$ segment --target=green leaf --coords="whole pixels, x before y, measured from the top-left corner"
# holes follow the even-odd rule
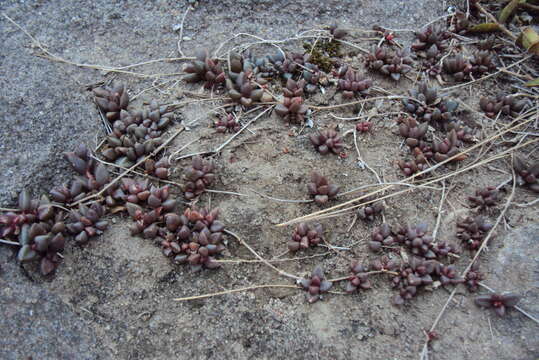
[[[532,87],[539,86],[539,78],[535,78],[537,79],[531,80],[526,83],[525,84],[526,87]]]
[[[521,36],[520,34],[518,41],[528,52],[532,54],[539,55],[539,35],[532,27],[527,27],[522,30]]]
[[[468,31],[472,32],[481,33],[485,33],[499,31],[500,29],[499,25],[495,23],[483,23],[474,26]]]
[[[511,0],[503,9],[500,13],[499,18],[498,18],[500,23],[505,23],[506,21],[511,15],[521,2],[525,2],[526,1],[518,0]]]

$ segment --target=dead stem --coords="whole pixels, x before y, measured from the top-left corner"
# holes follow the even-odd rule
[[[279,202],[296,203],[310,203],[314,201],[315,200],[300,200],[286,199],[282,199],[269,196],[257,191],[256,191],[252,189],[248,189],[254,193],[268,199]]]
[[[266,260],[267,261],[271,263],[276,262],[281,262],[296,261],[326,256],[332,252],[326,252],[321,254],[316,254],[308,256],[293,258],[274,259]],[[221,260],[215,260],[215,262],[220,263],[259,263],[263,262],[262,260],[250,259],[225,259]]]
[[[0,239],[0,243],[8,245],[17,246],[21,246],[21,244],[20,243],[7,240],[3,239]]]
[[[388,274],[396,276],[400,275],[396,272],[385,270],[375,270],[377,271],[372,271],[364,273],[361,274],[367,275],[384,274]],[[347,275],[349,276],[345,276],[337,278],[332,279],[328,279],[328,281],[333,282],[337,282],[341,281],[348,280],[350,279],[351,275]]]
[[[240,292],[258,289],[265,288],[288,288],[301,289],[299,286],[287,284],[267,284],[265,285],[255,285],[236,289],[232,289],[214,293],[194,296],[173,299],[173,301],[187,301],[200,299],[213,297],[223,295]]]

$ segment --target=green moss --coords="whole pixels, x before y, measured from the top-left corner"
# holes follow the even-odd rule
[[[340,43],[336,41],[324,39],[317,41],[313,50],[313,44],[309,43],[304,43],[303,47],[307,52],[311,53],[310,62],[317,65],[319,68],[325,72],[330,72],[333,66],[333,62],[332,57],[340,57]]]

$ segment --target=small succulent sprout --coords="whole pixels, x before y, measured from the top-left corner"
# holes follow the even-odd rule
[[[458,103],[453,101],[446,100],[438,96],[437,89],[429,87],[425,82],[418,85],[418,88],[409,90],[410,97],[416,100],[404,99],[402,101],[406,111],[416,116],[419,121],[432,121],[440,124],[444,124],[448,122],[452,119],[452,114],[458,107]]]
[[[480,41],[475,45],[479,48],[477,49],[485,51],[488,50],[492,50],[495,44],[495,38],[494,36],[490,36]]]
[[[480,216],[475,217],[466,217],[462,219],[457,219],[457,238],[461,240],[467,248],[471,250],[475,250],[479,249],[488,231],[492,230],[492,224],[487,223],[485,218]]]
[[[430,48],[435,48],[439,52],[443,51],[447,46],[445,41],[450,35],[440,27],[433,25],[427,27],[424,31],[419,31],[415,33],[417,40],[411,47],[413,51],[427,51],[432,49]]]
[[[150,194],[150,183],[148,179],[141,180],[137,180],[130,178],[125,178],[125,177],[121,179],[121,184],[120,189],[124,192],[125,196],[125,201],[136,204],[142,203],[146,202]]]
[[[50,191],[50,195],[54,201],[65,204],[80,200],[86,196],[86,192],[88,189],[86,188],[87,182],[77,178],[71,181],[71,185],[64,184],[60,186],[54,188]]]
[[[391,228],[387,223],[383,223],[380,227],[375,227],[372,233],[371,238],[369,242],[369,247],[372,251],[377,252],[381,250],[384,246],[388,247],[394,245],[396,241],[392,235]]]
[[[171,165],[168,158],[164,157],[156,162],[153,159],[149,158],[145,161],[144,166],[146,173],[153,175],[161,179],[168,179],[169,175],[169,169]]]
[[[346,30],[338,28],[339,27],[335,24],[333,24],[328,29],[331,35],[336,39],[341,39],[345,37],[348,34]]]
[[[393,289],[394,287],[399,291],[398,294],[394,296],[392,301],[395,306],[403,305],[417,294],[418,288],[433,284],[433,279],[431,275],[435,275],[435,270],[437,263],[436,261],[426,261],[416,258],[412,258],[409,264],[404,264],[398,272],[398,275],[393,276],[391,280]]]
[[[475,292],[478,290],[480,281],[484,280],[484,274],[479,271],[479,264],[478,262],[474,262],[470,270],[466,275],[465,280],[465,284],[469,291],[471,292]]]
[[[474,208],[484,209],[490,207],[495,206],[498,200],[499,192],[495,186],[488,186],[481,189],[477,189],[474,196],[469,196],[468,199],[471,203],[471,207]]]
[[[161,233],[161,229],[157,224],[162,221],[161,212],[162,208],[157,208],[147,211],[139,205],[129,202],[125,204],[129,215],[136,221],[130,227],[131,235],[136,235],[141,234],[144,238],[149,239],[154,239],[157,235]]]
[[[488,295],[483,295],[477,296],[474,300],[475,304],[481,307],[492,308],[497,315],[501,317],[505,315],[507,308],[511,308],[516,306],[520,299],[520,295],[513,293],[502,293],[504,294],[497,293],[493,293]]]
[[[417,173],[421,172],[427,169],[428,167],[427,163],[423,161],[415,160],[408,160],[410,161],[402,160],[398,160],[398,165],[401,170],[406,176],[410,176]]]
[[[356,131],[357,131],[361,133],[365,133],[370,131],[372,127],[372,122],[368,121],[361,121],[356,124]]]
[[[451,121],[445,125],[445,130],[449,132],[452,130],[455,130],[459,142],[468,143],[472,143],[476,141],[476,133],[475,129],[471,128],[460,121]]]
[[[522,100],[518,101],[515,97],[511,96],[504,96],[502,93],[495,98],[481,97],[479,102],[481,110],[490,118],[496,118],[501,111],[501,115],[508,115],[513,117],[517,117],[522,110],[526,107],[526,101]]]
[[[444,72],[450,75],[457,81],[462,81],[466,79],[469,75],[472,70],[472,64],[465,59],[461,54],[452,57],[446,58],[443,62],[443,68]]]
[[[147,199],[146,202],[149,207],[153,209],[159,209],[159,211],[169,212],[173,210],[178,202],[175,199],[169,198],[169,187],[165,186],[160,188],[153,186],[150,189],[150,194]]]
[[[284,94],[283,102],[278,104],[275,109],[276,114],[291,123],[303,124],[305,118],[309,109],[303,102],[303,88],[305,84],[305,80],[300,80],[297,82],[288,78],[286,86],[283,90],[283,96]]]
[[[400,135],[406,138],[405,143],[412,149],[419,146],[420,142],[426,134],[428,129],[428,123],[424,123],[420,124],[414,119],[410,117],[406,117],[398,120],[400,123],[399,127],[399,131]]]
[[[276,59],[275,64],[284,79],[286,80],[291,79],[295,75],[302,71],[306,63],[309,63],[310,58],[310,54],[304,53],[286,52],[284,58]]]
[[[40,205],[38,200],[32,199],[30,193],[25,189],[18,194],[18,207],[19,213],[12,212],[10,211],[0,215],[0,237],[5,238],[12,236],[17,236],[21,231],[21,226],[24,224],[31,224],[38,220],[38,208]]]
[[[350,294],[355,292],[358,290],[366,290],[371,288],[372,286],[368,278],[367,268],[357,262],[353,262],[350,268],[352,273],[352,274],[349,278],[348,282],[347,282],[345,291]]]
[[[199,155],[193,158],[192,164],[186,171],[184,177],[185,181],[182,188],[184,196],[187,200],[192,200],[204,192],[206,188],[212,184],[215,179],[214,168],[214,164],[209,160],[202,159]]]
[[[318,66],[314,64],[307,62],[309,63],[305,63],[304,68],[302,74],[302,78],[304,81],[303,86],[304,84],[304,90],[308,93],[313,93],[317,90],[320,78],[322,74]]]
[[[358,216],[363,220],[370,221],[374,221],[375,217],[380,214],[384,211],[384,207],[383,202],[379,201],[376,201],[358,209]]]
[[[449,26],[449,31],[461,35],[465,35],[468,31],[470,27],[470,22],[469,20],[464,13],[463,13],[459,11],[457,12],[456,12],[451,22],[452,23],[450,27]]]
[[[343,150],[343,144],[341,138],[336,131],[332,129],[321,131],[319,133],[310,135],[310,140],[316,149],[320,154],[325,155],[329,153],[340,154]]]
[[[497,68],[493,61],[492,54],[488,51],[479,51],[474,54],[470,61],[472,66],[471,70],[473,74],[480,75],[489,72],[493,71]]]
[[[298,280],[298,285],[300,285],[308,292],[307,299],[308,303],[314,303],[322,298],[321,294],[326,293],[331,288],[333,284],[325,279],[324,273],[321,267],[317,266],[313,271],[310,278],[305,278]]]
[[[232,113],[228,113],[224,118],[219,118],[214,124],[215,129],[219,133],[225,133],[227,132],[234,133],[238,132],[241,128],[241,124],[237,121],[235,117]]]
[[[462,277],[460,277],[456,268],[454,265],[446,265],[438,263],[435,269],[435,272],[443,286],[450,285],[455,285],[461,283],[465,281]]]
[[[437,256],[433,249],[434,245],[432,236],[428,232],[428,225],[425,223],[421,223],[417,225],[409,225],[398,230],[396,238],[398,242],[404,245],[410,249],[411,253],[419,257],[427,259],[435,259]]]
[[[107,119],[111,122],[119,118],[121,110],[127,109],[129,98],[128,94],[123,84],[117,83],[113,83],[110,87],[106,86],[93,89],[93,94],[94,92],[96,102],[100,110],[104,112]]]
[[[539,160],[531,164],[527,164],[521,157],[515,155],[513,163],[513,167],[517,175],[517,184],[521,186],[525,186],[532,191],[539,194]]]
[[[435,253],[438,258],[447,256],[450,254],[457,254],[460,252],[459,250],[454,244],[443,241],[440,242],[433,245],[432,250]]]
[[[316,223],[311,226],[306,223],[300,223],[295,229],[289,242],[288,243],[288,248],[291,252],[295,252],[301,249],[305,249],[316,246],[323,241],[323,228],[321,224]]]
[[[225,74],[218,60],[210,58],[208,50],[204,49],[197,52],[196,55],[196,59],[186,65],[184,70],[187,74],[184,78],[185,81],[190,82],[194,82],[205,81],[205,88],[210,89],[225,83]]]
[[[338,186],[329,182],[326,177],[323,176],[316,172],[311,173],[311,182],[308,183],[307,186],[309,194],[314,198],[314,200],[317,204],[322,205],[335,198],[340,189]]]
[[[269,102],[273,100],[272,96],[256,85],[249,80],[249,74],[242,71],[238,75],[234,81],[230,79],[226,79],[226,85],[229,97],[232,101],[242,105],[243,107],[248,108],[259,102]]]
[[[456,131],[454,129],[449,132],[448,137],[440,141],[434,141],[433,145],[434,155],[434,160],[438,162],[444,161],[460,153],[458,146],[458,139]],[[455,162],[465,160],[467,156],[464,153],[452,159],[451,162]]]
[[[394,53],[390,53],[386,48],[378,47],[372,53],[367,56],[366,63],[369,68],[391,77],[397,82],[401,76],[411,71],[412,69],[413,60],[409,55],[402,51],[398,51]]]
[[[268,55],[261,57],[257,57],[253,55],[248,51],[246,51],[243,57],[236,53],[231,53],[231,79],[242,71],[251,73],[256,76],[256,81],[258,82],[277,77],[280,74],[275,64],[276,61],[281,61],[285,58],[280,51],[273,55]]]
[[[74,240],[79,244],[85,244],[93,237],[101,234],[108,227],[108,222],[100,219],[105,215],[105,208],[98,203],[92,203],[89,207],[83,204],[79,205],[78,211],[73,211],[71,214],[71,222],[66,225],[68,231],[74,235]]]
[[[343,98],[349,99],[353,98],[357,94],[361,94],[359,95],[365,96],[369,94],[369,89],[372,85],[372,80],[367,78],[366,77],[350,67],[348,67],[346,71],[342,77],[338,82],[338,89],[342,91]]]
[[[387,255],[383,255],[383,256],[374,260],[370,265],[370,269],[374,271],[394,271],[398,269],[400,264],[396,261],[390,259]]]

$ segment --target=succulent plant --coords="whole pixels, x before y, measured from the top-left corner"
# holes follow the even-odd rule
[[[187,208],[181,216],[175,213],[166,214],[164,218],[167,230],[174,235],[167,235],[161,243],[164,255],[171,258],[175,263],[180,264],[189,263],[196,271],[203,267],[211,269],[219,267],[219,263],[215,261],[215,256],[221,253],[226,249],[223,243],[223,232],[225,228],[224,224],[218,220],[219,211],[217,209],[211,210],[204,209],[200,210]]]
[[[490,118],[495,118],[500,111],[504,115],[509,115],[513,117],[517,117],[522,110],[526,107],[526,101],[524,100],[518,101],[515,97],[509,96],[505,96],[501,94],[495,98],[481,97],[479,102],[481,110]]]
[[[319,133],[310,135],[310,140],[313,145],[318,152],[323,155],[327,154],[331,152],[335,154],[339,154],[343,149],[343,144],[341,138],[335,130],[331,129],[327,130],[321,131]]]
[[[233,114],[229,113],[227,114],[226,114],[225,118],[220,118],[216,121],[214,125],[218,133],[227,133],[225,132],[235,133],[239,131],[241,127],[241,125],[236,119]]]
[[[372,232],[371,239],[368,244],[370,249],[376,252],[381,250],[383,246],[392,246],[396,242],[391,232],[391,228],[388,224],[384,223],[379,227],[375,227]]]
[[[26,262],[40,259],[40,270],[43,275],[47,275],[53,272],[57,267],[61,260],[57,253],[63,251],[65,242],[65,226],[63,213],[55,213],[51,218],[46,221],[35,222],[31,225],[27,223],[23,224],[18,239],[21,246],[18,253],[18,261]],[[45,205],[43,202],[41,206]],[[53,212],[51,205],[51,212]]]
[[[316,172],[311,173],[311,182],[308,183],[307,186],[309,194],[313,197],[315,202],[320,205],[327,203],[329,200],[334,199],[338,192],[340,188],[336,185],[329,182],[326,177],[323,176]]]
[[[428,166],[426,162],[415,160],[411,160],[407,161],[403,160],[399,160],[398,165],[401,170],[406,176],[410,176],[416,173],[422,172],[428,168]]]
[[[284,55],[279,51],[272,55],[268,55],[261,57],[256,57],[248,52],[245,52],[243,57],[236,53],[231,53],[231,64],[232,76],[238,75],[240,71],[250,72],[256,76],[257,82],[259,82],[263,79],[274,78],[279,75],[279,70],[276,65],[277,62],[283,63]]]
[[[192,164],[185,172],[184,176],[185,182],[182,188],[184,196],[187,200],[191,200],[195,198],[205,191],[206,187],[210,186],[213,182],[215,178],[214,169],[214,165],[211,161],[202,159],[199,155],[193,158]]]
[[[307,301],[310,303],[314,303],[322,298],[321,294],[326,293],[331,288],[333,284],[325,279],[324,273],[321,267],[317,266],[313,271],[310,278],[305,278],[298,280],[298,285],[301,285],[307,292],[308,290]]]
[[[452,114],[458,107],[458,103],[453,101],[447,100],[439,97],[436,89],[428,87],[426,83],[419,84],[417,91],[416,89],[408,90],[411,97],[418,101],[414,101],[410,99],[403,99],[402,101],[405,107],[406,111],[416,116],[419,121],[432,121],[442,125],[448,122],[452,119]]]
[[[341,39],[345,37],[348,34],[346,30],[338,28],[337,25],[333,24],[328,29],[331,35],[336,39]]]
[[[359,94],[365,96],[369,94],[369,89],[372,85],[372,80],[367,78],[361,74],[357,71],[346,65],[339,70],[339,74],[342,75],[338,82],[338,89],[341,90],[344,98],[350,99],[354,97],[354,95]]]
[[[484,279],[484,275],[479,271],[479,263],[475,262],[472,266],[470,270],[466,275],[465,280],[465,284],[470,292],[475,292],[477,291],[479,286],[479,282]]]
[[[452,57],[446,58],[443,62],[443,68],[444,72],[450,75],[457,81],[462,81],[466,79],[469,75],[472,70],[472,64],[465,59],[461,54]]]
[[[308,107],[303,104],[303,88],[305,83],[304,79],[297,82],[288,78],[286,86],[283,90],[284,97],[283,102],[278,104],[275,109],[275,112],[281,117],[288,121],[288,122],[302,124],[308,111]]]
[[[440,281],[443,286],[450,285],[454,285],[465,282],[465,280],[459,276],[457,269],[454,265],[446,265],[438,263],[435,269],[435,273],[439,278]]]
[[[384,207],[383,202],[380,201],[376,201],[358,209],[357,215],[363,220],[370,221],[374,221],[375,217],[380,214],[384,211]]]
[[[454,129],[457,135],[457,139],[461,142],[468,143],[472,143],[476,141],[476,131],[468,126],[467,126],[460,121],[451,121],[445,125],[445,130],[449,132]]]
[[[398,290],[398,294],[394,296],[392,301],[394,305],[402,305],[407,301],[414,297],[417,294],[418,288],[433,284],[433,279],[431,275],[434,275],[436,270],[437,262],[432,260],[428,261],[424,261],[413,257],[410,262],[401,266],[401,269],[398,271],[398,275],[392,277],[392,287]]]
[[[149,239],[153,239],[162,232],[158,224],[162,222],[161,208],[157,208],[150,210],[146,210],[141,206],[130,202],[126,202],[126,207],[129,214],[135,221],[130,227],[131,235],[136,235],[141,234],[144,238]]]
[[[398,262],[390,259],[387,255],[385,255],[381,257],[376,259],[370,264],[370,268],[375,271],[393,271],[397,270],[400,266]]]
[[[109,173],[106,167],[92,158],[92,155],[88,148],[83,143],[73,152],[66,152],[65,155],[66,158],[72,166],[74,170],[85,178],[79,178],[79,181],[83,182],[84,187],[90,190],[98,190],[109,181]]]
[[[30,193],[26,190],[22,190],[18,196],[18,207],[19,212],[16,213],[11,211],[0,214],[0,238],[6,238],[20,235],[22,225],[26,224],[30,224],[40,220],[38,212],[39,201],[31,198]],[[48,208],[43,208],[41,218],[45,215],[48,216]]]
[[[369,281],[366,267],[356,262],[352,263],[350,268],[352,273],[346,285],[345,291],[350,294],[355,292],[360,289],[365,290],[372,288],[370,281]]]
[[[471,207],[473,208],[486,209],[484,208],[495,206],[497,202],[498,198],[499,191],[493,186],[488,186],[481,189],[477,189],[474,196],[469,196],[468,199],[471,203]]]
[[[289,242],[288,243],[288,248],[291,252],[295,252],[301,249],[306,249],[310,247],[316,246],[323,241],[323,226],[317,223],[311,226],[306,223],[300,223],[295,229]]]
[[[444,257],[450,254],[457,254],[460,252],[459,250],[454,244],[445,242],[446,241],[442,241],[433,245],[432,250],[436,255],[436,257],[441,258],[439,257]]]
[[[513,167],[517,175],[517,185],[525,186],[535,193],[539,193],[539,160],[529,165],[523,159],[518,156],[514,156]]]
[[[147,155],[154,151],[162,142],[161,136],[164,130],[172,123],[173,115],[166,106],[159,107],[156,101],[152,101],[149,108],[142,111],[135,111],[131,112],[123,111],[120,114],[120,118],[113,123],[113,131],[107,138],[107,145],[102,152],[103,156],[109,161],[113,161],[118,165],[125,167],[130,167]]]
[[[169,169],[171,165],[168,158],[164,157],[156,162],[156,161],[150,158],[147,159],[144,163],[145,173],[158,177],[160,179],[168,179],[169,175]]]
[[[474,300],[475,304],[481,307],[492,308],[497,315],[501,317],[505,315],[507,308],[510,308],[516,306],[520,299],[520,295],[513,293],[505,293],[501,294],[497,293],[493,293],[493,294],[477,296]]]
[[[284,59],[275,58],[275,65],[285,80],[291,79],[295,75],[303,71],[306,63],[309,63],[310,58],[310,54],[304,53],[286,52]]]
[[[247,108],[251,107],[255,102],[269,102],[273,100],[272,96],[267,93],[249,80],[249,74],[242,71],[238,75],[235,80],[226,79],[226,86],[228,90],[228,95],[231,100]]]
[[[368,121],[361,121],[356,124],[356,131],[357,131],[361,133],[365,133],[370,131],[372,127],[372,122]]]
[[[420,142],[424,137],[427,132],[428,128],[428,123],[424,123],[420,124],[414,119],[410,117],[406,117],[398,119],[399,125],[399,131],[401,135],[406,138],[405,142],[412,149],[419,146]]]
[[[437,162],[441,162],[446,160],[458,154],[460,151],[458,147],[458,139],[456,131],[454,129],[449,132],[448,137],[440,141],[434,141],[433,146],[434,154],[434,158]],[[466,154],[461,154],[450,161],[454,162],[461,161],[466,159]]]
[[[479,50],[483,50],[484,51],[488,50],[492,50],[495,44],[495,38],[494,36],[490,36],[486,38],[482,40],[481,40],[476,44]]]
[[[317,90],[320,78],[322,73],[317,65],[308,62],[304,64],[304,68],[302,74],[302,78],[304,81],[304,88],[305,92],[309,93],[313,93]]]
[[[457,11],[454,16],[451,22],[452,22],[451,27],[450,25],[449,31],[461,35],[465,35],[468,31],[469,28],[471,24],[469,20],[463,12]]]
[[[472,66],[471,70],[473,74],[480,75],[489,72],[493,71],[497,68],[493,61],[492,54],[488,51],[479,51],[474,54],[470,61]]]
[[[409,225],[399,228],[395,233],[395,238],[397,242],[404,245],[410,249],[411,253],[419,257],[422,257],[428,259],[433,259],[437,257],[437,255],[433,250],[434,245],[432,236],[427,233],[428,227],[426,223],[421,223],[417,225]]]
[[[434,47],[439,51],[443,51],[447,47],[446,40],[449,36],[447,32],[443,30],[438,26],[432,25],[427,27],[424,31],[419,31],[415,33],[417,40],[411,47],[413,51],[427,51]]]
[[[461,240],[468,249],[473,250],[477,250],[481,245],[487,232],[492,229],[492,225],[486,222],[486,219],[480,216],[475,217],[466,217],[462,219],[457,219],[457,238]]]
[[[104,112],[107,119],[111,122],[119,118],[120,111],[127,108],[129,101],[129,96],[123,84],[117,83],[113,83],[110,87],[106,86],[93,89],[97,104],[100,110]]]
[[[208,50],[206,48],[205,50],[201,50],[196,53],[196,59],[186,65],[184,70],[187,74],[183,79],[188,82],[195,82],[204,81],[207,89],[215,87],[225,83],[225,74],[218,60],[210,58]]]
[[[108,222],[100,219],[105,215],[105,208],[98,203],[92,203],[89,207],[80,203],[78,211],[71,212],[70,217],[71,222],[66,225],[68,231],[74,235],[74,239],[77,243],[82,244],[86,243],[93,237],[101,234],[108,227]]]
[[[409,55],[402,51],[398,51],[394,53],[390,53],[386,48],[378,47],[372,53],[367,56],[366,63],[369,68],[391,77],[397,82],[401,76],[411,71],[412,69],[413,60]]]

